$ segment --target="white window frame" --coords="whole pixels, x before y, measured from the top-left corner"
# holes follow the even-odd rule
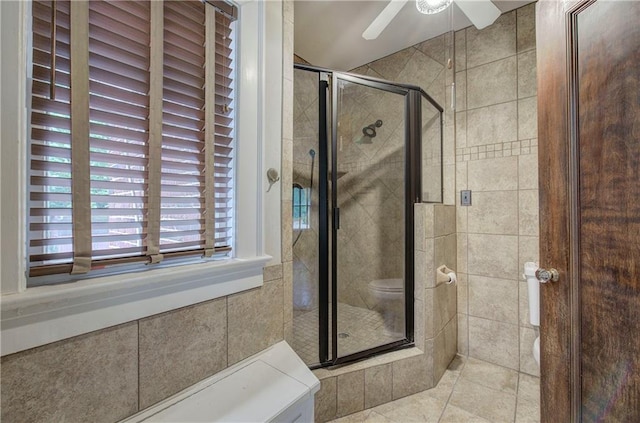
[[[269,262],[280,263],[280,189],[274,189],[267,195],[263,168],[280,168],[282,105],[282,5],[280,1],[238,0],[239,18],[237,30],[237,93],[239,106],[236,131],[235,194],[235,234],[234,257],[228,260],[159,268],[142,272],[97,277],[67,284],[26,288],[26,268],[27,186],[28,106],[30,99],[29,73],[31,65],[28,61],[31,26],[30,2],[0,2],[0,43],[2,54],[0,70],[1,119],[0,158],[0,270],[1,356],[97,330],[261,286],[263,282],[262,269]],[[265,216],[277,216],[277,222],[265,223]],[[278,81],[267,81],[265,75],[279,75]]]

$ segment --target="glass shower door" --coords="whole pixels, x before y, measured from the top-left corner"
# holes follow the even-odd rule
[[[329,174],[333,229],[332,233],[333,289],[332,295],[333,357],[338,363],[341,358],[367,354],[406,342],[407,335],[406,278],[406,212],[413,209],[411,199],[406,199],[407,161],[407,131],[405,114],[410,94],[399,87],[365,80],[353,76],[333,73],[333,129],[331,170]]]

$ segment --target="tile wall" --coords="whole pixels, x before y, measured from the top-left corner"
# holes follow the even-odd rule
[[[282,264],[265,268],[262,287],[131,322],[2,357],[1,362],[1,420],[9,422],[37,422],[70,421],[112,422],[125,418],[283,339],[283,308],[284,297]]]
[[[530,351],[537,333],[528,322],[527,286],[522,277],[524,261],[538,261],[538,196],[535,19],[535,5],[529,5],[503,15],[492,26],[480,31],[472,27],[455,33],[457,102],[456,115],[456,180],[459,288],[458,295],[458,348],[460,353],[534,375],[539,373]],[[460,207],[460,190],[472,189],[472,206]]]

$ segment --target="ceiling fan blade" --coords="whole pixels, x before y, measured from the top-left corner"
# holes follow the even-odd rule
[[[501,12],[490,0],[454,0],[455,2],[477,29],[482,29],[492,24],[500,16]]]
[[[363,33],[362,37],[367,40],[371,40],[376,39],[398,13],[405,4],[407,0],[391,0],[388,4]]]

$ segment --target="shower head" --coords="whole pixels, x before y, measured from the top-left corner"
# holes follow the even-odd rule
[[[363,127],[362,132],[363,136],[359,138],[356,142],[358,144],[372,144],[372,138],[375,138],[377,135],[376,128],[383,126],[383,121],[379,119],[377,121],[367,126]]]

